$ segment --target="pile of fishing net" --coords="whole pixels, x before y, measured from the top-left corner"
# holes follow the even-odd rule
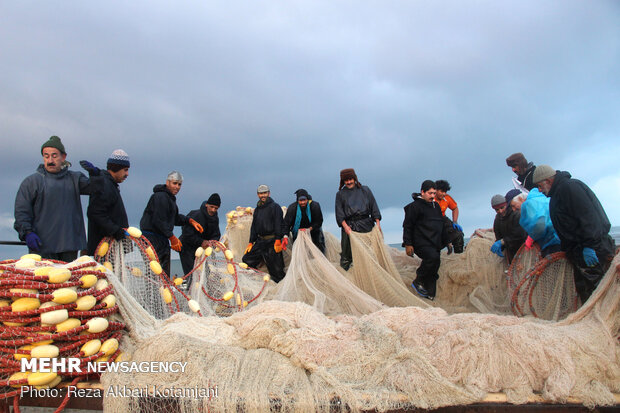
[[[119,344],[125,326],[118,315],[118,307],[113,287],[107,281],[108,270],[94,261],[91,257],[82,257],[71,263],[43,259],[35,254],[29,254],[18,260],[0,261],[0,319],[2,326],[0,333],[0,399],[15,397],[15,406],[24,386],[39,389],[52,389],[81,381],[98,379],[101,371],[100,364],[118,360],[120,355]],[[40,369],[34,362],[42,358],[60,361],[58,371]],[[78,363],[70,367],[64,360],[71,359]],[[22,367],[22,361],[33,362],[31,366]]]

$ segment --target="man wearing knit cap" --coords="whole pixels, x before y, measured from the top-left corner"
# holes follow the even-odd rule
[[[611,225],[605,212],[597,197],[588,186],[579,180],[571,178],[571,174],[564,171],[557,171],[547,165],[540,165],[534,173],[533,180],[540,191],[550,198],[549,210],[552,223],[561,242],[561,247],[574,268],[575,288],[584,304],[595,289],[609,267],[615,251],[615,244],[609,233]]]
[[[520,214],[509,207],[507,202],[506,197],[498,194],[492,197],[491,204],[496,213],[493,227],[496,238],[496,242],[491,246],[491,251],[501,257],[506,256],[509,265],[515,254],[527,238],[527,234],[523,228],[519,225]]]
[[[33,174],[24,179],[17,193],[15,201],[15,220],[14,227],[20,239],[25,241],[31,253],[40,254],[43,258],[54,259],[68,262],[77,258],[78,251],[85,250],[87,245],[80,196],[90,194],[90,181],[84,174],[67,169],[72,165],[67,162],[65,148],[58,136],[51,136],[41,147],[43,162]]]
[[[198,232],[203,232],[202,226],[192,218],[187,217],[179,213],[176,201],[176,196],[181,189],[183,178],[180,172],[173,171],[168,174],[165,184],[159,184],[154,186],[153,193],[148,202],[140,222],[140,227],[143,233],[153,246],[161,264],[162,268],[166,273],[172,279],[170,272],[170,248],[178,252],[182,251],[182,246],[181,242],[173,233],[174,226],[180,226],[188,224],[192,225]]]
[[[265,262],[269,273],[274,282],[279,283],[285,276],[282,250],[286,248],[287,238],[283,238],[283,212],[280,206],[270,196],[270,188],[266,185],[259,185],[257,189],[258,202],[253,214],[253,218],[250,230],[250,237],[242,261],[251,267],[256,268],[261,262]]]
[[[92,180],[96,176],[102,175],[102,185],[95,185],[91,194],[87,211],[88,220],[88,255],[94,255],[98,245],[104,237],[111,237],[117,240],[124,238],[125,230],[128,226],[128,219],[120,192],[119,184],[125,181],[129,174],[130,161],[126,152],[121,149],[115,149],[107,160],[106,170],[102,172],[90,162],[84,160],[79,163],[88,172]]]
[[[535,171],[536,167],[532,162],[528,162],[524,155],[521,153],[516,153],[509,156],[506,160],[506,164],[511,167],[513,172],[517,174],[515,185],[516,188],[526,193],[535,187],[535,186],[532,180],[534,171]]]
[[[297,237],[299,230],[309,230],[312,241],[324,254],[325,246],[324,236],[322,230],[323,217],[321,208],[319,203],[313,200],[305,189],[298,189],[295,193],[297,201],[289,205],[284,220],[284,227],[283,232],[285,237],[292,232],[293,242]]]
[[[202,226],[203,232],[198,232],[192,224],[184,224],[180,238],[182,245],[180,256],[184,274],[189,274],[194,267],[195,252],[198,247],[207,248],[209,240],[219,240],[221,235],[219,225],[219,218],[217,212],[221,204],[221,200],[219,194],[213,192],[208,199],[202,203],[199,209],[190,211],[186,217],[193,219]],[[186,280],[187,284],[191,285],[192,274]]]
[[[335,207],[335,212],[337,223],[341,228],[341,255],[340,264],[343,269],[348,270],[352,264],[352,256],[350,240],[349,236],[352,231],[364,233],[370,232],[373,228],[375,224],[380,228],[380,224],[381,216],[379,208],[372,192],[368,187],[360,184],[353,168],[340,170],[340,179],[339,190],[336,196]]]

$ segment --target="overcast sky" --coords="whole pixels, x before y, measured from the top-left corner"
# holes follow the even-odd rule
[[[13,228],[13,204],[20,182],[41,163],[40,145],[52,135],[60,136],[76,171],[82,158],[103,167],[113,149],[122,148],[131,156],[130,177],[120,187],[131,224],[137,226],[154,184],[163,183],[168,172],[176,168],[186,177],[177,202],[182,213],[196,208],[213,192],[221,193],[223,213],[237,205],[255,206],[257,184],[270,184],[274,200],[284,206],[294,201],[294,190],[305,187],[323,207],[327,230],[337,232],[333,212],[340,168],[355,167],[360,181],[372,189],[384,216],[382,223],[388,243],[401,242],[402,208],[425,179],[447,179],[459,205],[466,236],[478,227],[491,227],[494,213],[490,206],[491,195],[509,191],[513,174],[504,159],[513,152],[523,152],[530,161],[569,171],[596,191],[613,225],[620,225],[620,1],[245,1],[233,2],[197,1],[0,1],[0,147],[3,158],[0,178],[4,195],[0,199],[0,240],[18,240]],[[22,248],[2,249],[2,259],[22,254]]]

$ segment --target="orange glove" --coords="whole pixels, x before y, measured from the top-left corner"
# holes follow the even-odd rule
[[[275,241],[274,246],[274,250],[276,253],[280,253],[282,250],[282,243],[279,239]]]
[[[253,243],[249,243],[246,248],[244,254],[245,254],[249,253],[252,249],[253,245]]]
[[[282,250],[286,250],[287,249],[288,241],[289,243],[288,238],[288,237],[284,237],[282,241]]]
[[[194,228],[194,229],[200,233],[203,233],[204,229],[203,228],[198,222],[191,218],[190,217],[189,222]]]
[[[172,235],[169,239],[171,244],[171,248],[176,251],[179,252],[180,252],[182,248],[182,244],[178,238],[176,236]]]

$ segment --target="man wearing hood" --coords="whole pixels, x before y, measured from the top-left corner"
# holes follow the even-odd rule
[[[513,210],[509,205],[513,198],[518,195],[520,191],[513,189],[504,196],[498,194],[492,197],[491,204],[496,213],[493,226],[494,233],[497,241],[491,246],[491,251],[501,257],[506,257],[509,265],[512,261],[513,257],[526,240],[527,234],[524,228],[519,225],[520,213]]]
[[[352,231],[364,233],[370,232],[373,228],[375,224],[381,229],[380,224],[381,216],[379,208],[372,192],[368,187],[360,184],[353,168],[340,170],[340,179],[339,190],[336,196],[335,205],[335,213],[338,226],[341,227],[341,254],[340,265],[345,271],[349,269],[352,264],[352,254],[350,240],[349,236]]]
[[[403,224],[403,243],[407,254],[412,257],[414,253],[423,260],[416,272],[416,279],[412,282],[412,286],[419,295],[430,300],[434,300],[436,293],[436,284],[438,277],[438,270],[440,266],[440,251],[443,247],[444,219],[440,206],[435,202],[436,188],[435,181],[425,180],[421,186],[421,193],[412,193],[414,201],[404,207],[405,217]]]
[[[552,223],[561,243],[561,250],[565,252],[568,259],[574,267],[575,288],[584,304],[595,289],[609,267],[615,253],[615,244],[609,233],[611,225],[605,212],[597,197],[588,186],[579,180],[571,178],[571,174],[564,171],[558,171],[547,165],[541,165],[536,169],[533,179],[540,191],[550,198],[549,210]]]
[[[153,193],[148,202],[140,222],[140,227],[144,235],[150,242],[153,246],[163,269],[170,278],[170,248],[180,253],[182,247],[181,241],[173,234],[174,226],[180,226],[188,224],[192,225],[198,232],[203,233],[203,227],[193,219],[179,213],[176,201],[176,196],[181,189],[183,178],[181,174],[177,171],[173,171],[168,174],[167,179],[165,184],[159,184],[154,186]]]
[[[91,189],[89,180],[83,173],[69,170],[70,163],[66,161],[65,147],[58,136],[52,136],[41,147],[43,163],[39,165],[36,172],[23,180],[16,195],[14,214],[15,218],[14,227],[20,239],[26,242],[30,253],[38,253],[42,258],[53,259],[68,262],[75,260],[79,251],[85,250],[87,246],[80,195],[90,194]]]
[[[280,206],[270,196],[270,188],[266,185],[259,185],[257,189],[257,195],[259,200],[253,214],[253,219],[250,231],[249,243],[245,251],[242,261],[251,267],[255,268],[263,261],[265,262],[272,279],[277,283],[283,279],[285,275],[284,270],[284,262],[281,250],[286,249],[287,239],[283,239],[283,212]]]
[[[322,230],[323,217],[321,208],[319,203],[312,200],[312,198],[305,189],[298,189],[295,193],[297,201],[289,205],[284,220],[284,227],[283,232],[285,237],[292,233],[293,243],[297,237],[299,230],[309,230],[313,243],[318,247],[321,252],[325,253],[325,245],[324,236]]]
[[[533,174],[536,168],[536,167],[532,162],[528,162],[524,155],[521,153],[515,153],[506,158],[506,163],[517,176],[518,184],[515,182],[516,187],[526,193],[535,187],[533,180]]]
[[[91,178],[102,175],[102,183],[98,189],[92,191],[87,211],[88,221],[88,255],[94,255],[98,245],[104,237],[112,237],[117,240],[125,238],[125,230],[128,226],[128,219],[120,191],[119,186],[129,175],[130,162],[127,153],[121,149],[113,150],[107,161],[106,170],[102,172],[89,161],[79,161],[83,168],[88,171]]]
[[[220,194],[214,193],[207,200],[203,202],[198,210],[193,210],[188,213],[187,217],[195,220],[203,228],[203,232],[198,232],[192,224],[184,224],[180,238],[182,245],[180,256],[184,274],[188,274],[194,268],[195,252],[198,247],[207,248],[209,240],[219,240],[221,236],[219,225],[219,218],[217,212],[221,204]],[[191,274],[186,281],[191,284]]]

